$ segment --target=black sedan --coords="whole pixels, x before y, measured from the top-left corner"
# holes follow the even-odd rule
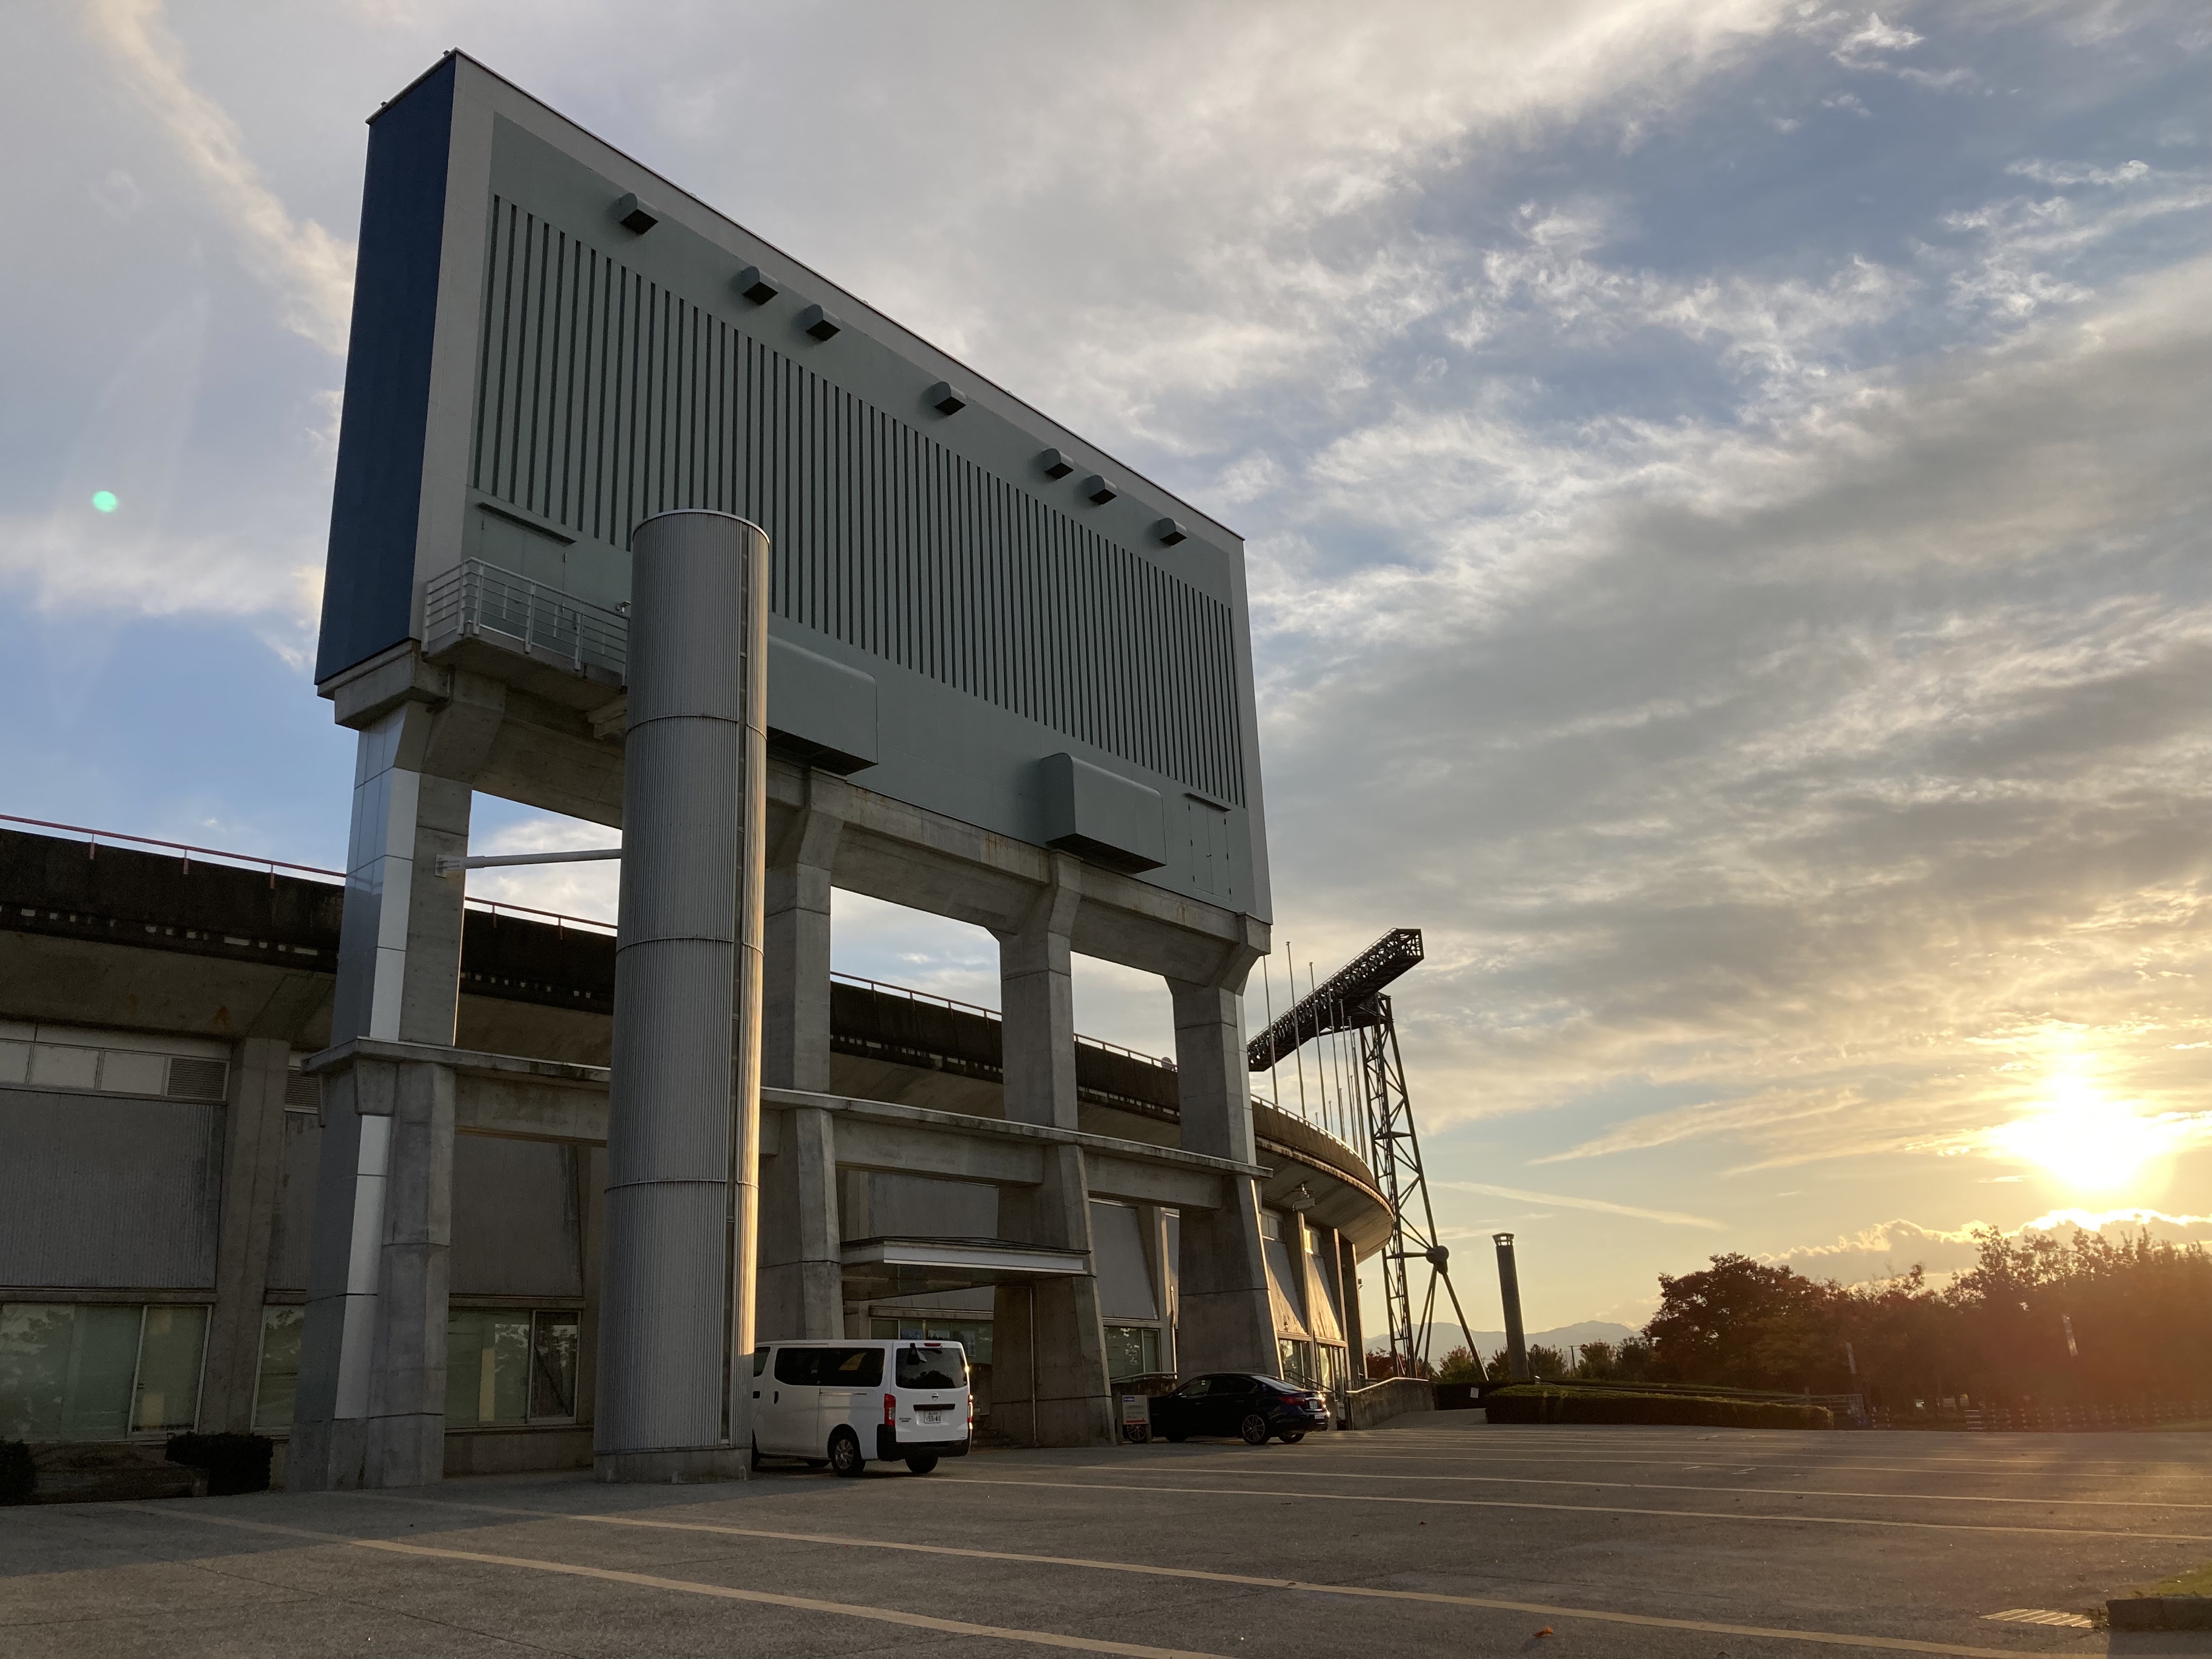
[[[1170,1395],[1155,1397],[1151,1403],[1152,1431],[1174,1443],[1194,1436],[1240,1436],[1246,1443],[1259,1446],[1272,1437],[1296,1444],[1308,1431],[1328,1429],[1331,1417],[1324,1397],[1282,1378],[1247,1373],[1210,1373],[1189,1380]]]

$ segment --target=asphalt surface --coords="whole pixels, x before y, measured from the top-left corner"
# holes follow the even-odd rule
[[[574,1475],[477,1479],[410,1493],[295,1494],[0,1510],[0,1652],[9,1656],[430,1654],[441,1655],[1012,1656],[1036,1651],[1233,1656],[1826,1656],[1892,1653],[2212,1654],[2212,1634],[2121,1635],[2049,1621],[2212,1558],[2212,1434],[1995,1436],[1486,1426],[1476,1413],[1444,1413],[1260,1449],[1224,1441],[1094,1450],[980,1453],[924,1478],[875,1466],[859,1481],[794,1472],[719,1487],[602,1487]]]

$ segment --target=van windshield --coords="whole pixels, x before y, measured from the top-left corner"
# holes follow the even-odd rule
[[[896,1371],[896,1385],[902,1389],[957,1389],[966,1386],[968,1378],[963,1350],[956,1345],[922,1347],[907,1346],[898,1350]]]

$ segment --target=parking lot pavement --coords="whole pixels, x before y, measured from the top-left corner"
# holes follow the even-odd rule
[[[334,1654],[1006,1655],[1042,1650],[1132,1655],[1585,1655],[1630,1656],[2212,1653],[2212,1637],[2112,1635],[2060,1620],[2127,1589],[2212,1559],[2212,1436],[1978,1436],[1484,1425],[1477,1413],[1446,1413],[1257,1449],[1231,1442],[980,1454],[917,1478],[894,1466],[854,1481],[796,1472],[718,1487],[605,1487],[576,1476],[475,1479],[410,1493],[295,1494],[0,1510],[0,1652],[28,1656]]]

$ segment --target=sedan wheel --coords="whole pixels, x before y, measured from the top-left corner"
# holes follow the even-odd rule
[[[934,1470],[939,1460],[933,1454],[921,1454],[908,1456],[905,1461],[910,1472],[917,1475],[927,1475]]]
[[[1305,1437],[1305,1431],[1285,1432],[1277,1437],[1283,1443],[1294,1444],[1300,1443]]]
[[[836,1475],[842,1477],[857,1477],[864,1472],[865,1462],[857,1438],[849,1429],[841,1429],[832,1438],[829,1445],[830,1466]]]
[[[1241,1436],[1247,1444],[1263,1445],[1270,1437],[1270,1432],[1265,1416],[1254,1412],[1244,1418],[1241,1426]]]

